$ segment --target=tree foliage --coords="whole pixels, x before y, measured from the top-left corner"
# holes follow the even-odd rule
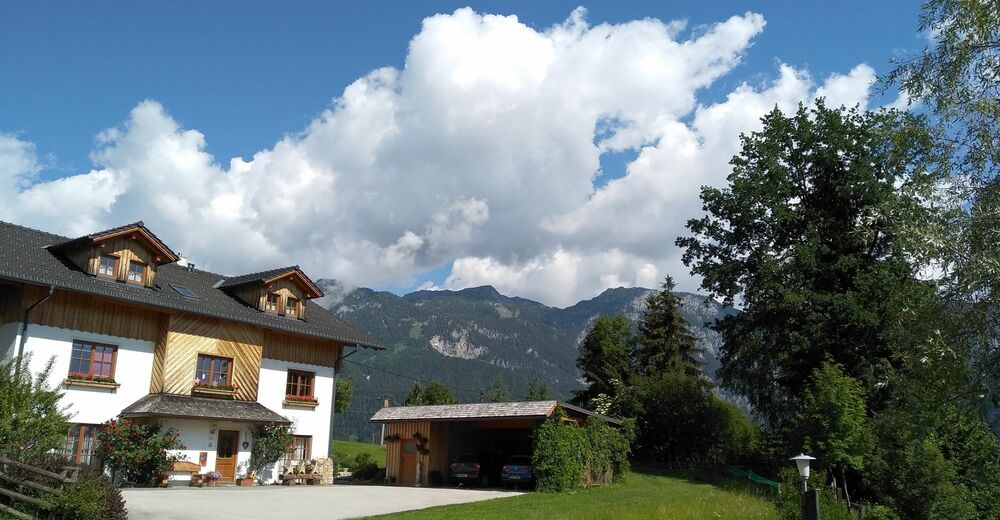
[[[823,465],[833,468],[842,489],[849,489],[846,484],[846,469],[861,470],[872,449],[873,438],[866,412],[866,405],[863,391],[859,382],[845,374],[839,365],[826,362],[814,371],[811,384],[806,388],[796,420],[795,433],[801,437],[798,444],[821,460]]]
[[[349,408],[353,394],[353,377],[349,377],[347,378],[340,378],[336,379],[336,401],[334,407],[334,413],[343,413]]]
[[[573,402],[584,404],[601,394],[613,396],[616,391],[614,381],[625,382],[630,380],[635,376],[634,363],[636,339],[630,322],[624,314],[613,316],[599,316],[594,320],[580,346],[580,352],[577,362],[586,385],[584,389],[577,392]]]
[[[488,391],[485,399],[489,402],[505,402],[509,400],[509,386],[501,377],[497,376],[494,380],[492,387]]]
[[[734,405],[719,398],[698,380],[676,370],[667,373],[637,378],[634,383],[624,388],[612,407],[618,415],[635,418],[637,435],[633,451],[637,457],[676,468],[691,468],[726,462],[734,462],[753,451],[757,438],[757,430],[748,417]]]
[[[425,387],[421,385],[419,381],[414,382],[404,402],[406,406],[452,404],[459,402],[453,396],[447,386],[440,382],[436,381],[432,381]]]
[[[744,312],[726,317],[715,325],[723,337],[719,375],[724,386],[747,397],[754,410],[773,426],[787,425],[813,372],[828,357],[871,390],[886,377],[898,359],[889,338],[910,316],[910,301],[936,291],[934,285],[915,277],[921,267],[915,260],[913,230],[937,219],[933,202],[938,178],[924,166],[933,146],[920,119],[892,112],[874,113],[828,108],[819,101],[813,109],[802,106],[790,117],[776,109],[763,118],[763,131],[742,136],[742,150],[733,160],[728,187],[701,189],[706,216],[687,222],[692,235],[676,241],[685,249],[683,260],[702,281],[702,287],[729,303],[741,302]]]
[[[46,382],[50,373],[54,359],[49,361],[44,370],[33,377],[29,369],[31,356],[26,354],[7,363],[0,363],[0,454],[20,460],[36,458],[54,450],[60,450],[63,446],[69,427],[64,409],[58,405],[62,392],[49,388]]]
[[[551,389],[547,383],[539,383],[537,379],[530,379],[524,399],[528,401],[547,400],[552,399],[551,394]]]

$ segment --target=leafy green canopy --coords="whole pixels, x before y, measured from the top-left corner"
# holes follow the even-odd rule
[[[937,125],[935,136],[943,164],[952,171],[948,190],[961,209],[939,233],[927,237],[927,241],[939,244],[943,254],[940,262],[946,287],[956,309],[964,309],[962,338],[969,347],[977,394],[983,394],[992,401],[993,409],[1000,408],[1000,234],[1000,67],[1000,0],[932,0],[924,3],[918,29],[928,34],[931,44],[923,52],[897,62],[898,67],[881,80],[884,87],[895,85],[914,102],[929,108]]]
[[[180,441],[178,432],[170,427],[160,435],[161,424],[141,424],[127,419],[107,421],[97,436],[100,457],[111,471],[114,478],[120,478],[140,486],[153,486],[157,476],[165,472],[172,462],[185,458],[174,450],[185,449]]]
[[[294,437],[292,427],[283,425],[260,424],[254,426],[252,430],[253,440],[246,478],[252,475],[262,481],[266,468],[274,464],[289,451],[289,447],[293,444]]]
[[[763,118],[763,130],[742,137],[742,151],[732,159],[733,170],[726,188],[703,187],[701,197],[707,215],[686,224],[693,235],[676,240],[685,250],[683,260],[702,281],[702,287],[729,303],[741,303],[744,312],[724,318],[715,326],[723,335],[720,374],[723,385],[747,397],[756,412],[772,425],[788,424],[813,372],[825,359],[842,365],[848,375],[860,379],[867,390],[878,387],[896,363],[897,346],[889,338],[911,316],[910,301],[935,292],[934,286],[915,277],[920,267],[913,249],[922,227],[938,219],[933,201],[938,178],[924,166],[934,149],[921,119],[893,112],[874,113],[828,108],[820,101],[811,109],[802,106],[790,117],[776,109]]]
[[[595,319],[580,346],[580,352],[577,362],[587,386],[582,390],[577,392],[574,402],[584,404],[602,394],[612,396],[616,393],[615,381],[622,383],[630,382],[635,377],[634,361],[636,340],[631,323],[624,314],[613,316],[601,316]]]

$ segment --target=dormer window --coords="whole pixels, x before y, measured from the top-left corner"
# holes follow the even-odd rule
[[[299,314],[298,310],[299,306],[299,300],[291,297],[286,298],[285,308],[284,312],[286,316],[291,317],[297,317]]]
[[[276,293],[270,293],[266,295],[265,307],[265,311],[277,314],[280,300],[280,295]]]
[[[142,263],[134,260],[129,262],[129,266],[127,278],[127,281],[131,283],[143,284],[146,266]]]
[[[98,276],[110,278],[116,278],[118,262],[118,257],[111,255],[102,255],[100,258],[100,263],[98,269]]]

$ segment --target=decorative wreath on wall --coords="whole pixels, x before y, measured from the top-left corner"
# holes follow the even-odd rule
[[[413,438],[417,440],[417,451],[422,454],[425,455],[429,454],[429,448],[427,447],[428,439],[419,432],[413,432]]]

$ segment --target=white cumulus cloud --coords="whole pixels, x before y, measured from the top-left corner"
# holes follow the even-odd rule
[[[806,71],[780,64],[775,78],[763,84],[742,84],[717,103],[699,101],[700,93],[736,67],[766,25],[762,16],[750,12],[689,32],[683,23],[646,19],[617,24],[588,24],[584,9],[577,9],[561,24],[536,30],[512,16],[485,15],[468,8],[427,18],[412,40],[403,68],[378,68],[349,85],[309,125],[250,157],[223,162],[206,152],[206,136],[174,119],[156,100],[138,103],[121,126],[100,133],[92,171],[48,181],[37,180],[42,166],[30,141],[0,133],[0,218],[72,235],[140,219],[202,267],[232,274],[296,262],[314,277],[335,277],[350,285],[418,284],[423,273],[454,262],[443,289],[494,283],[500,290],[563,306],[618,285],[654,286],[671,273],[684,289],[694,289],[673,243],[687,219],[700,213],[699,186],[723,182],[740,133],[759,128],[759,117],[776,105],[785,110],[823,95],[834,104],[866,105],[874,71],[864,64],[816,83]],[[604,184],[595,183],[603,153],[637,151],[624,176]]]

